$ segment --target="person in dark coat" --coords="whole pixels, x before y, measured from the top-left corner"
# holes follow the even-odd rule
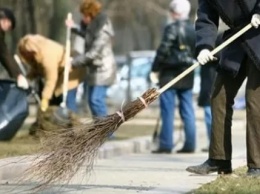
[[[211,105],[210,101],[212,89],[216,76],[217,73],[216,70],[219,63],[219,54],[216,55],[216,60],[210,62],[206,65],[201,66],[200,71],[200,76],[201,80],[200,87],[200,91],[198,99],[198,106],[202,107],[204,110],[204,119],[206,126],[208,139],[210,141],[212,122]],[[222,41],[223,33],[220,33],[217,38],[216,42],[216,46],[220,45]],[[201,150],[204,152],[208,152],[209,150],[209,146],[206,147]]]
[[[200,91],[198,101],[198,106],[203,108],[204,112],[204,120],[206,127],[208,140],[210,141],[211,132],[212,122],[212,118],[210,100],[212,88],[216,75],[216,69],[218,62],[216,61],[212,62],[211,63],[201,67],[200,72],[201,82],[200,87]],[[203,152],[208,152],[209,148],[208,146],[207,146],[202,149]]]
[[[189,21],[190,4],[188,0],[173,0],[170,4],[170,10],[174,21],[166,26],[161,43],[157,51],[156,57],[153,64],[150,76],[151,80],[154,84],[159,83],[159,86],[162,87],[189,67],[180,63],[180,61],[168,62],[164,62],[173,55],[177,55],[178,49],[181,47],[189,48],[192,55],[192,49],[194,52],[195,44],[195,31],[193,26]],[[171,153],[173,148],[173,133],[174,129],[173,127],[175,104],[175,98],[178,97],[179,103],[179,111],[184,124],[185,140],[183,147],[176,153],[194,153],[196,146],[196,134],[195,117],[193,105],[193,96],[192,91],[194,79],[194,72],[185,77],[168,90],[161,94],[160,99],[160,104],[162,123],[159,140],[159,148],[151,152],[156,154],[163,153]]]
[[[196,45],[198,56],[198,61],[203,65],[215,58],[210,52],[215,46],[218,28],[219,17],[229,26],[228,30],[224,32],[223,39],[224,40],[231,36],[250,22],[255,28],[251,29],[224,49],[222,50],[219,65],[217,69],[218,73],[211,99],[213,120],[212,125],[212,132],[208,159],[203,164],[196,166],[191,166],[186,169],[187,171],[198,174],[206,174],[214,172],[227,174],[232,172],[232,164],[231,166],[232,154],[231,131],[234,99],[245,78],[247,78],[246,94],[247,128],[247,157],[248,175],[260,175],[260,135],[259,131],[260,127],[260,105],[259,101],[260,95],[260,31],[258,27],[260,23],[260,0],[236,0],[232,1],[220,0],[199,0],[198,18],[196,22],[196,31],[197,36]]]
[[[29,85],[25,77],[22,75],[18,65],[16,63],[14,59],[8,50],[5,41],[5,33],[14,29],[15,27],[16,22],[15,17],[13,13],[10,9],[6,8],[0,8],[0,61],[3,66],[7,71],[10,77],[17,79],[17,83],[18,87],[20,87],[24,89],[28,89]]]

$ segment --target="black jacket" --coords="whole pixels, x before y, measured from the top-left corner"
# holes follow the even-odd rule
[[[156,57],[153,64],[152,69],[153,72],[159,72],[160,76],[159,77],[159,84],[161,88],[163,86],[176,77],[188,68],[189,67],[181,67],[172,65],[171,67],[167,66],[166,68],[163,63],[163,62],[169,55],[170,49],[174,47],[175,46],[179,46],[178,36],[180,36],[179,29],[178,29],[181,24],[182,24],[184,33],[183,32],[182,39],[184,43],[185,41],[185,45],[189,47],[192,53],[194,54],[195,48],[195,30],[192,24],[187,20],[183,21],[178,21],[170,24],[166,26],[164,32],[162,40],[160,45],[157,51]],[[172,88],[177,89],[190,89],[193,87],[194,79],[194,73],[192,72],[174,85]]]
[[[200,73],[201,80],[200,87],[200,91],[198,101],[198,105],[202,107],[206,106],[210,106],[211,103],[210,103],[212,88],[213,84],[215,80],[216,74],[216,68],[218,64],[217,60],[206,65],[201,66]]]
[[[220,55],[218,54],[216,54],[217,60],[207,63],[209,64],[203,65],[201,66],[200,73],[201,82],[200,83],[200,91],[198,101],[198,105],[202,107],[206,106],[210,106],[211,97],[212,87],[214,83],[216,76],[217,73],[216,70],[219,63],[219,59]],[[222,42],[223,33],[220,33],[217,38],[216,42],[216,46],[220,45]]]
[[[5,34],[1,28],[0,29],[0,62],[4,67],[7,71],[9,75],[13,78],[17,78],[17,76],[21,73],[19,68],[14,59],[8,50],[5,41]]]
[[[201,50],[207,48],[211,50],[215,47],[215,42],[216,40],[219,22],[219,17],[231,28],[225,32],[223,36],[224,40],[231,36],[251,21],[252,15],[256,13],[260,14],[260,0],[231,0],[233,1],[225,0],[199,0],[198,18],[196,22],[196,35],[197,33],[196,43],[197,53]],[[258,52],[260,49],[260,29],[251,29],[239,38],[232,43],[221,52],[220,64],[218,68],[220,72],[221,71],[228,72],[234,76],[236,75],[244,58],[248,55],[260,71],[260,52]]]

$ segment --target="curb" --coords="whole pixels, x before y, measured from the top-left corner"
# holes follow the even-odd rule
[[[98,154],[97,159],[107,159],[124,155],[136,153],[142,153],[147,151],[151,149],[152,145],[151,136],[146,136],[144,137],[140,137],[127,140],[118,141],[110,142],[106,142],[99,150]],[[30,166],[33,162],[29,160],[34,156],[20,156],[22,157],[18,157],[8,158],[0,160],[0,181],[5,183],[8,180],[16,180],[20,178]]]
[[[132,139],[119,141],[113,142],[108,142],[103,145],[99,150],[98,157],[100,159],[106,159],[114,157],[121,156],[127,154],[138,153],[142,153],[146,151],[151,149],[152,145],[151,136],[147,136],[143,137],[135,138]]]

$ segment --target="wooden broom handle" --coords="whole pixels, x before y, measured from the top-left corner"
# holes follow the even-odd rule
[[[69,27],[67,27],[66,40],[65,57],[64,73],[63,84],[63,97],[61,105],[61,107],[66,108],[66,102],[68,91],[68,82],[69,78],[70,64],[71,44],[71,28]],[[72,14],[70,13],[68,13],[67,18],[69,20],[73,19],[72,18]]]
[[[191,72],[200,65],[199,62],[197,62],[191,66],[179,75],[164,86],[158,90],[159,94],[163,93],[184,77]],[[213,50],[211,52],[212,55],[214,55],[220,51],[231,43],[239,37],[253,27],[251,26],[253,25],[249,24],[243,28],[238,32],[224,42]]]

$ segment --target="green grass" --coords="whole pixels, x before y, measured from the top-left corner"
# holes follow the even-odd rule
[[[253,194],[260,193],[260,178],[246,176],[247,167],[242,167],[238,169],[231,175],[223,175],[219,176],[216,180],[210,183],[204,185],[198,189],[190,193],[197,194]]]
[[[137,137],[150,135],[152,138],[152,135],[154,131],[154,126],[142,125],[122,125],[115,133],[116,140],[127,139]]]
[[[28,135],[28,131],[24,130],[21,130],[11,141],[7,142],[0,142],[0,158],[4,158],[16,156],[28,155],[36,153],[39,149],[40,147],[40,143],[39,139],[36,138]]]

